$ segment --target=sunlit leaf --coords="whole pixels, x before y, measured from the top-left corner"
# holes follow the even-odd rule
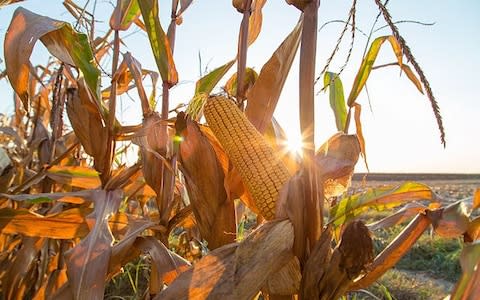
[[[92,210],[83,208],[75,208],[63,211],[57,214],[46,216],[46,217],[34,214],[25,209],[16,209],[4,208],[0,210],[0,224],[1,232],[7,234],[21,234],[33,237],[46,237],[56,239],[64,239],[81,238],[87,235],[89,231],[88,225],[85,221],[85,216]]]
[[[53,180],[60,183],[70,185],[76,187],[87,189],[94,189],[100,186],[101,183],[98,172],[91,168],[78,166],[52,166],[47,172],[47,176]]]
[[[114,10],[110,19],[110,27],[114,30],[127,30],[136,19],[140,16],[141,12],[137,0],[117,0],[117,4]]]
[[[266,0],[254,0],[252,4],[251,11],[251,15],[249,19],[248,45],[251,45],[257,38],[261,30],[263,16],[262,15],[262,9],[264,6],[266,2]]]
[[[361,113],[361,108],[360,104],[354,102],[353,106],[355,109],[354,117],[356,128],[356,133],[358,140],[360,144],[361,153],[363,157],[367,170],[369,170],[367,159],[365,141],[363,133],[361,121],[360,117]]]
[[[159,17],[158,4],[158,0],[141,0],[139,3],[143,18],[147,31],[153,53],[158,69],[163,81],[168,83],[172,86],[178,82],[178,75],[175,66],[171,49],[166,35],[160,23]]]
[[[102,172],[105,164],[105,160],[107,156],[107,151],[108,131],[102,118],[101,112],[88,90],[85,86],[83,80],[78,80],[78,89],[68,91],[72,94],[67,99],[66,108],[68,116],[76,136],[77,136],[85,150],[86,153],[94,157],[94,164],[97,171]]]
[[[246,113],[247,117],[260,132],[264,132],[266,128],[270,123],[280,95],[299,46],[303,23],[301,19],[292,31],[282,43],[275,51],[271,57],[263,67],[254,85],[251,89],[247,96],[248,100],[247,104]]]
[[[368,224],[368,228],[372,231],[388,228],[401,223],[418,214],[419,213],[423,213],[428,207],[415,202],[409,203],[399,210],[392,214],[380,220],[370,224]]]
[[[347,112],[345,103],[343,86],[342,82],[336,73],[326,72],[324,76],[324,86],[329,86],[329,94],[330,106],[333,110],[336,122],[337,130],[340,131],[344,131],[347,117]]]
[[[437,219],[433,219],[433,227],[436,233],[443,237],[448,238],[455,238],[467,232],[469,225],[469,215],[467,211],[467,207],[463,201],[458,201],[446,207],[442,212],[441,217]]]
[[[349,135],[339,132],[328,139],[319,149],[315,155],[315,163],[321,183],[324,189],[324,194],[326,198],[337,196],[341,196],[347,189],[350,185],[352,175],[360,154],[360,145],[356,135]]]
[[[235,236],[228,233],[236,231],[234,203],[227,193],[224,186],[225,176],[220,164],[217,159],[214,149],[208,140],[202,133],[198,125],[181,112],[177,117],[176,126],[177,132],[184,138],[180,144],[179,155],[179,160],[182,165],[182,171],[186,176],[186,186],[194,215],[196,217],[199,230],[202,236],[208,243],[210,249],[214,249],[229,243],[234,242]]]
[[[466,234],[468,238],[465,239],[467,239],[471,242],[480,239],[480,216],[478,216],[471,221],[467,230],[467,234]]]
[[[214,250],[194,264],[192,268],[185,271],[154,299],[204,299],[208,298],[215,299],[221,299],[227,295],[232,299],[252,299],[264,285],[268,278],[278,271],[292,259],[293,227],[288,220],[266,222],[240,243],[233,243]]]
[[[423,94],[424,93],[422,85],[418,78],[416,76],[408,65],[403,64],[401,67],[402,70],[407,76],[410,80],[416,87],[419,91],[419,92]]]
[[[245,74],[243,82],[243,89],[247,94],[249,89],[253,86],[258,77],[258,74],[251,68],[246,68],[245,70]],[[230,97],[231,96],[236,96],[237,94],[237,73],[234,73],[227,82],[224,87],[224,89]]]
[[[215,69],[206,75],[201,78],[197,81],[195,90],[195,94],[193,98],[189,103],[186,111],[189,116],[194,120],[199,121],[202,115],[203,107],[209,95],[214,88],[223,77],[234,64],[236,60],[231,60],[225,64]]]
[[[477,242],[471,244],[465,245],[460,257],[460,262],[463,272],[452,294],[450,299],[454,300],[467,299],[476,299],[480,292],[480,286],[477,284],[480,279],[480,241],[475,241]]]
[[[330,211],[330,218],[329,222],[334,224],[336,226],[346,223],[368,209],[374,209],[378,211],[390,209],[405,203],[420,200],[435,200],[435,195],[429,187],[423,184],[414,182],[407,182],[397,186],[388,186],[368,189],[365,192],[348,196],[340,200]]]
[[[348,106],[352,106],[356,100],[363,88],[369,76],[380,49],[383,43],[388,40],[390,43],[394,51],[400,66],[402,65],[402,54],[401,49],[395,37],[390,35],[391,36],[384,36],[376,38],[372,43],[367,53],[363,60],[359,70],[356,76],[351,90],[347,102]]]
[[[476,209],[480,207],[480,188],[477,188],[474,193],[473,198],[473,203],[472,210]]]
[[[94,225],[87,237],[73,248],[65,253],[65,257],[67,266],[67,273],[74,297],[77,299],[98,299],[103,298],[105,282],[105,278],[107,274],[110,258],[112,251],[113,237],[108,225],[108,221],[111,215],[117,211],[122,199],[122,193],[118,190],[111,191],[97,190],[93,196],[95,203],[93,213],[87,216],[87,221]]]
[[[208,95],[233,65],[236,62],[233,60],[215,69],[209,73],[198,80],[196,84],[195,90],[195,94],[199,94],[203,93]]]
[[[28,99],[34,95],[29,95],[27,86],[28,82],[30,64],[29,60],[34,46],[38,38],[46,46],[50,53],[66,64],[78,67],[93,95],[97,95],[100,72],[93,62],[93,55],[89,44],[87,35],[77,32],[67,23],[59,21],[46,17],[38,15],[20,7],[15,12],[5,37],[5,61],[7,69],[7,74],[12,86],[21,99],[26,109],[28,109]]]
[[[124,58],[116,73],[113,78],[113,80],[117,80],[117,78],[123,77],[126,72],[127,68],[133,79],[135,83],[141,103],[142,109],[144,115],[148,115],[152,110],[150,107],[149,100],[147,97],[143,84],[142,79],[142,67],[140,63],[132,56],[130,52],[124,53]]]

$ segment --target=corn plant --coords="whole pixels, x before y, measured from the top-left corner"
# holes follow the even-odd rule
[[[340,75],[325,68],[322,74],[338,130],[316,151],[314,105],[315,69],[319,0],[286,1],[299,11],[299,21],[258,73],[247,67],[248,48],[257,38],[262,28],[262,9],[267,0],[233,0],[232,5],[243,17],[240,25],[237,56],[198,79],[192,99],[183,111],[172,110],[169,92],[179,81],[174,59],[175,34],[185,11],[190,8],[192,0],[171,0],[171,23],[165,32],[159,20],[159,2],[155,0],[118,0],[109,19],[110,30],[102,36],[96,36],[94,13],[71,0],[64,0],[64,7],[78,22],[74,25],[37,14],[21,7],[13,15],[4,43],[6,68],[0,77],[8,80],[14,91],[15,110],[13,116],[1,118],[0,137],[0,276],[2,296],[6,298],[57,299],[100,299],[104,297],[105,285],[134,261],[149,261],[148,290],[142,297],[157,299],[252,299],[261,295],[274,299],[337,299],[351,291],[367,287],[392,268],[431,224],[439,235],[450,237],[464,236],[466,244],[462,259],[463,275],[452,294],[452,299],[473,299],[478,294],[479,262],[479,217],[471,219],[464,202],[442,207],[440,200],[428,186],[413,182],[375,189],[352,195],[346,193],[356,164],[360,157],[367,161],[361,121],[361,107],[357,100],[371,73],[380,47],[388,40],[397,58],[395,63],[421,93],[425,92],[432,105],[443,144],[445,137],[438,106],[426,77],[382,2],[374,0],[393,34],[374,38],[363,58],[349,94],[345,99]],[[297,51],[300,55],[299,88],[300,127],[306,143],[301,158],[285,151],[285,134],[273,114]],[[122,51],[122,33],[134,25],[146,32],[158,71],[145,70],[132,53]],[[116,116],[119,96],[136,87],[143,116],[142,124],[126,127]],[[410,219],[410,223],[380,254],[374,256],[371,231],[397,224]],[[39,40],[52,56],[45,65],[32,66],[30,58],[34,46]],[[365,224],[360,217],[368,209],[384,210],[401,208],[375,224]],[[246,235],[242,214],[247,209],[256,215],[255,229]],[[224,87],[224,93],[213,94],[214,89],[236,63],[237,70]],[[129,165],[122,161],[128,151],[138,151],[138,161]],[[347,19],[354,37],[356,0]],[[112,57],[109,71],[102,67],[108,53]],[[154,87],[148,96],[144,82],[148,77]],[[100,90],[102,76],[107,77],[110,87]],[[478,190],[473,198],[473,210],[480,205]],[[157,79],[161,79],[161,97],[155,94]],[[348,133],[352,117],[355,123],[356,133]],[[0,1],[1,6],[19,1]]]

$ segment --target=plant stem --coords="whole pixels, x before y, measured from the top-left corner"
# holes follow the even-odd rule
[[[305,145],[303,148],[304,158],[304,166],[307,171],[307,175],[305,195],[307,200],[306,215],[308,222],[308,231],[307,235],[310,242],[310,250],[312,250],[321,233],[323,214],[323,197],[319,193],[319,189],[317,186],[317,174],[314,161],[315,143],[314,137],[315,133],[314,90],[317,33],[318,13],[320,2],[319,0],[313,0],[307,4],[303,11],[304,17],[304,21],[301,40],[300,57],[299,91],[300,119],[300,126]]]
[[[108,132],[107,152],[108,158],[104,160],[105,162],[101,176],[102,186],[105,186],[109,179],[111,174],[111,166],[113,162],[115,150],[115,125],[116,103],[116,88],[117,84],[115,80],[112,80],[111,84],[111,88],[109,102],[109,110],[107,126]],[[112,79],[117,70],[118,66],[120,48],[120,44],[119,31],[115,29],[114,38],[113,60],[112,63]]]
[[[249,20],[251,13],[251,4],[252,0],[247,0],[245,9],[243,13],[243,17],[240,28],[238,47],[237,68],[237,93],[236,97],[239,104],[242,104],[245,98],[245,94],[243,82],[244,82],[245,73],[247,56],[248,43]]]

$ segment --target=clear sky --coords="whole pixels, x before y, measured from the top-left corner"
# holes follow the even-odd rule
[[[404,75],[400,76],[398,67],[383,68],[373,72],[367,83],[370,99],[371,111],[366,93],[362,92],[357,101],[363,106],[362,121],[370,172],[423,172],[480,173],[480,100],[476,89],[479,85],[478,72],[480,65],[479,51],[480,47],[480,0],[391,0],[388,7],[394,20],[414,20],[424,22],[436,22],[432,27],[406,23],[397,25],[430,82],[441,109],[446,131],[447,146],[445,150],[440,142],[438,129],[427,97],[420,94]],[[232,6],[230,0],[195,0],[184,16],[183,24],[178,27],[174,57],[180,78],[180,84],[172,90],[172,106],[178,103],[186,103],[192,97],[196,81],[199,77],[199,52],[202,58],[202,69],[211,70],[235,57],[238,32],[241,16]],[[264,23],[259,38],[249,49],[247,65],[259,71],[276,48],[295,25],[299,17],[299,11],[281,0],[268,0],[264,9]],[[298,59],[294,65],[284,88],[275,116],[291,136],[298,134]],[[0,9],[0,39],[2,46],[6,30],[15,7],[22,6],[39,14],[71,22],[72,18],[58,0],[31,0]],[[316,141],[318,146],[335,132],[334,118],[328,103],[328,95],[323,93],[316,97]],[[156,69],[146,34],[139,32],[124,39],[127,46],[122,48],[122,52],[129,51],[141,62],[144,68]],[[322,69],[335,44],[342,27],[338,22],[327,26],[318,33],[317,74]],[[319,25],[332,20],[345,20],[352,1],[322,0],[319,12]],[[360,63],[366,39],[357,32],[352,58],[341,77],[347,96]],[[357,26],[364,31],[368,32],[377,12],[374,0],[357,2]],[[127,97],[123,97],[120,114],[126,122],[137,123],[141,121],[140,104]],[[13,109],[12,92],[4,79],[0,83],[0,112],[11,113]],[[99,0],[97,11],[97,18],[106,22],[97,24],[99,31],[106,28],[112,7],[110,2]],[[331,65],[330,71],[337,72],[344,61],[349,42],[348,33],[341,50]],[[161,22],[166,30],[168,25],[171,1],[160,0]],[[393,62],[394,58],[390,46],[384,45],[378,59],[378,64]],[[39,44],[32,57],[34,64],[45,63],[47,59],[46,52]],[[374,34],[378,36],[389,34],[388,28]],[[363,163],[359,162],[356,171],[365,171]],[[121,34],[127,36],[132,30]],[[6,67],[1,62],[0,70]],[[3,46],[0,54],[3,60]],[[381,18],[380,26],[385,24]]]

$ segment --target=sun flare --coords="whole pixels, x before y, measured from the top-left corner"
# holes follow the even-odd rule
[[[296,134],[292,135],[294,134],[290,135],[289,135],[287,140],[286,143],[287,148],[289,152],[302,156],[303,142],[301,135]]]

